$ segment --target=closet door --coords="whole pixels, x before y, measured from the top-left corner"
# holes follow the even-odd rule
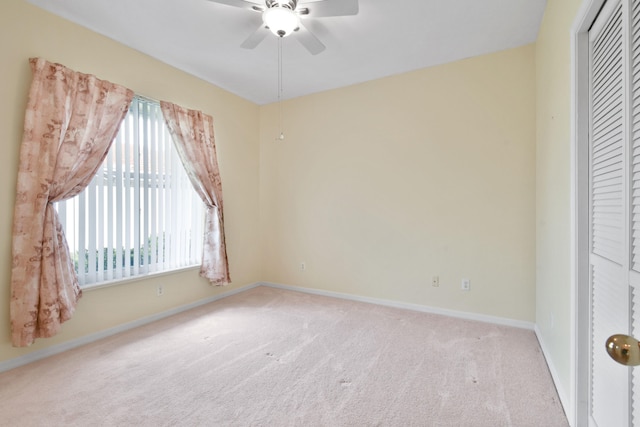
[[[590,30],[590,183],[590,255],[591,317],[590,422],[593,427],[622,427],[632,425],[630,368],[616,363],[607,355],[605,343],[610,335],[630,333],[630,292],[631,254],[637,250],[631,250],[631,174],[631,153],[629,93],[631,73],[628,36],[630,13],[628,0],[608,0]]]
[[[630,221],[630,239],[631,251],[628,295],[630,302],[630,319],[629,326],[633,337],[640,338],[640,0],[632,0],[630,7],[630,47],[629,51],[630,73],[629,82],[630,88],[629,92],[630,126],[630,184],[631,188],[630,201],[631,216]],[[630,403],[632,425],[640,426],[640,366],[629,368],[631,378]]]

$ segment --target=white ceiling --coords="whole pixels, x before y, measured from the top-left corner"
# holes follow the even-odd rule
[[[283,99],[287,99],[527,44],[535,41],[547,0],[360,0],[358,16],[320,18],[303,18],[303,23],[327,46],[325,51],[313,57],[295,39],[296,33],[283,39]],[[266,104],[277,100],[277,37],[271,34],[254,50],[243,49],[239,46],[261,23],[260,13],[201,0],[28,0],[29,2],[111,38],[258,104]]]

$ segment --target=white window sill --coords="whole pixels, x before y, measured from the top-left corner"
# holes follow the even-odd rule
[[[193,265],[195,266],[190,266],[156,272],[141,274],[134,276],[95,283],[83,286],[81,286],[81,291],[88,291],[127,284],[133,282],[149,279],[162,276],[171,275],[182,272],[192,270],[200,269],[200,265]]]

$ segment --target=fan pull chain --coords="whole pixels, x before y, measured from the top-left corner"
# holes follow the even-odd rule
[[[282,115],[282,80],[283,82],[282,75],[282,37],[278,37],[278,97],[279,119],[279,123],[280,133],[276,140],[284,140],[283,126]]]

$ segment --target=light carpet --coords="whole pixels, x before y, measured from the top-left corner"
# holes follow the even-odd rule
[[[532,331],[308,294],[261,286],[172,317],[0,374],[0,426],[463,426],[496,427],[500,426],[549,427],[568,425],[536,338]]]

